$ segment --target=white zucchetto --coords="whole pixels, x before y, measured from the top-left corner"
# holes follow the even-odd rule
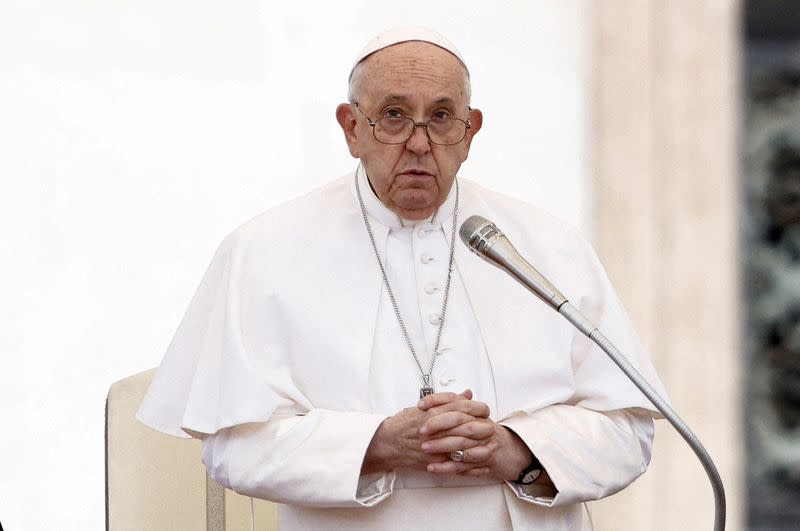
[[[351,69],[350,76],[357,65],[367,57],[372,54],[380,50],[399,43],[413,41],[420,41],[430,43],[446,50],[455,56],[464,66],[467,71],[466,63],[460,53],[452,42],[438,32],[422,27],[410,26],[412,27],[400,27],[387,30],[379,34],[367,43],[356,58]]]

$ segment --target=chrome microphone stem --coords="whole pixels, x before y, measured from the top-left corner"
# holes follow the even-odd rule
[[[493,223],[479,216],[472,216],[462,224],[460,231],[460,237],[467,247],[485,261],[504,270],[520,282],[535,295],[556,310],[567,300],[554,286],[519,254],[510,242]]]
[[[652,387],[615,346],[541,274],[519,254],[510,242],[494,224],[481,216],[472,216],[463,223],[459,232],[463,242],[484,260],[505,271],[529,290],[557,311],[601,348],[681,435],[700,460],[710,480],[715,500],[715,512],[714,531],[725,531],[726,505],[724,488],[719,474],[710,456],[696,436],[671,407]]]
[[[529,290],[547,304],[558,311],[561,306],[567,301],[566,297],[562,294],[542,275],[523,258],[510,243],[505,236],[501,234],[491,239],[487,244],[483,252],[479,254],[483,259],[499,267],[517,279]]]
[[[692,449],[700,461],[710,481],[714,495],[715,505],[714,531],[724,531],[726,516],[726,500],[724,486],[714,462],[700,441],[688,426],[671,407],[652,387],[615,346],[578,310],[566,300],[558,309],[559,313],[602,349],[648,399],[659,412],[666,418]]]

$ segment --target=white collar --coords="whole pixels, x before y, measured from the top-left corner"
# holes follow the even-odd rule
[[[412,228],[423,223],[439,227],[452,216],[455,203],[456,185],[452,186],[444,203],[429,218],[421,220],[411,220],[403,219],[385,205],[375,194],[368,181],[365,169],[360,163],[356,173],[365,208],[369,216],[392,230],[401,230],[405,228]]]

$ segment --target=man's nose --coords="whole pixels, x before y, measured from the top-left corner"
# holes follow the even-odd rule
[[[427,153],[430,149],[430,142],[425,125],[419,124],[415,124],[414,130],[409,138],[406,142],[406,148],[415,153],[420,154]]]

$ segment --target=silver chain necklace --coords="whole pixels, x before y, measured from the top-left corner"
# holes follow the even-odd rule
[[[435,392],[431,382],[431,376],[439,354],[439,347],[443,329],[448,302],[454,259],[459,197],[459,188],[457,179],[455,179],[456,192],[454,206],[452,229],[450,241],[450,250],[447,276],[438,328],[430,364],[427,374],[423,369],[404,322],[401,315],[384,266],[379,254],[375,240],[368,218],[365,205],[362,197],[358,180],[358,169],[355,176],[355,187],[366,229],[382,275],[383,281],[405,341],[413,357],[420,372],[423,384],[418,397],[422,398]]]

